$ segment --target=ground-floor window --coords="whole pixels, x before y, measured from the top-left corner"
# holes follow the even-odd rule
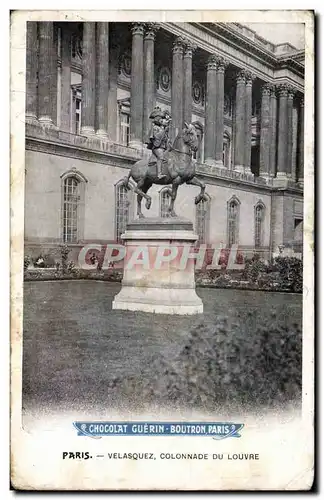
[[[237,197],[233,196],[228,203],[227,212],[227,228],[228,236],[227,234],[228,246],[230,247],[235,244],[238,244],[239,240],[239,211],[240,203]]]
[[[115,197],[116,195],[115,206],[116,236],[116,241],[121,241],[121,235],[125,232],[127,223],[129,219],[129,207],[128,192],[123,184],[116,185]]]
[[[208,230],[210,211],[210,201],[207,197],[196,206],[196,230],[198,237],[198,244],[207,243],[208,239]]]
[[[79,182],[76,178],[71,176],[72,177],[68,177],[64,180],[63,207],[63,241],[66,243],[72,243],[77,242],[78,238],[78,206],[80,198],[79,193]]]
[[[169,208],[171,197],[169,188],[164,188],[160,193],[160,216],[163,218],[168,217],[169,213]]]
[[[260,248],[263,244],[263,231],[265,211],[265,206],[260,201],[255,207],[254,219],[255,223],[255,238],[254,236],[255,241],[254,242],[255,248]]]

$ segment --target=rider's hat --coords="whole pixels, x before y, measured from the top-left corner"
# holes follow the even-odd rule
[[[163,118],[164,114],[160,107],[158,106],[156,106],[151,113],[149,117],[149,119]]]

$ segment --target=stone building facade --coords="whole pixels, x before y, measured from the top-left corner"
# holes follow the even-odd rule
[[[27,22],[26,38],[26,143],[25,230],[26,253],[34,254],[53,252],[62,241],[70,245],[75,255],[85,243],[103,243],[119,240],[127,221],[135,216],[135,195],[126,192],[120,181],[133,163],[148,153],[145,142],[150,126],[149,115],[156,104],[172,114],[172,137],[176,135],[184,122],[199,121],[204,127],[204,135],[195,158],[197,173],[207,185],[208,200],[195,207],[194,200],[198,188],[184,185],[179,189],[176,207],[178,214],[194,220],[200,241],[208,244],[222,242],[226,247],[237,243],[243,252],[259,251],[266,259],[281,245],[301,240],[303,217],[303,123],[304,53],[287,43],[274,45],[245,26],[235,23],[187,23]],[[152,186],[153,204],[147,216],[166,215],[169,193],[166,187]]]

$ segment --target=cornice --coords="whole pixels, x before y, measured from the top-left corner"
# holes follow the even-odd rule
[[[230,23],[207,23],[209,26],[209,30],[210,30],[223,35],[230,41],[236,45],[238,44],[241,48],[247,49],[250,54],[254,54],[271,64],[274,64],[276,60],[276,56],[270,51],[262,47],[258,43],[253,42],[242,34],[232,29]]]
[[[230,27],[230,23],[199,23],[194,22],[186,24],[194,27],[202,32],[202,37],[190,33],[194,43],[200,48],[211,54],[217,52],[219,56],[226,58],[229,63],[239,68],[243,66],[244,68],[253,72],[258,77],[263,80],[269,80],[270,76],[267,71],[273,71],[282,67],[277,55],[255,43]],[[248,64],[242,63],[242,60],[234,55],[226,53],[222,50],[217,50],[217,44],[212,44],[208,41],[203,39],[204,33],[221,42],[231,47],[235,50],[246,55],[255,60],[256,66]],[[178,37],[188,37],[189,33],[186,30],[184,22],[182,26],[171,23],[162,23],[162,28]],[[289,62],[287,67],[298,76],[302,76],[299,69],[298,70],[300,63],[292,60],[289,55]],[[257,64],[261,65],[258,69]]]
[[[217,51],[217,55],[227,59],[228,63],[238,68],[243,67],[248,70],[252,71],[262,80],[267,80],[273,78],[273,65],[267,64],[260,58],[254,57],[256,64],[256,66],[242,62],[242,59],[217,47],[217,40],[228,46],[232,46],[232,48],[238,52],[247,54],[251,58],[254,56],[248,51],[242,51],[242,47],[238,44],[235,45],[230,43],[226,37],[211,31],[205,26],[205,22],[202,26],[198,23],[186,23],[201,32],[201,36],[190,34],[193,38],[194,42],[197,46],[208,54],[215,54]],[[176,25],[173,23],[163,23],[164,30],[176,36],[189,36],[189,34],[183,26]],[[208,34],[215,41],[215,45],[209,41],[204,39],[204,33]],[[258,63],[261,67],[256,67]],[[267,70],[271,72],[271,76],[267,71]]]
[[[110,151],[100,151],[74,144],[68,144],[45,138],[37,137],[26,134],[26,150],[33,151],[60,156],[87,161],[99,164],[128,169],[137,161],[142,158],[142,153],[133,151],[129,148],[129,156],[118,154],[118,147],[125,152],[125,147],[115,144],[116,152]],[[229,170],[205,164],[196,163],[197,174],[209,183],[230,186],[242,189],[257,191],[275,192],[284,190],[298,194],[302,193],[301,189],[293,183],[289,183],[285,188],[279,188],[267,183],[263,178],[256,178],[251,174],[240,173],[233,170]]]
[[[250,192],[252,191],[257,192],[264,192],[270,195],[273,189],[273,187],[262,182],[262,180],[256,182],[252,179],[253,175],[249,176],[245,174],[241,174],[233,170],[221,169],[217,169],[216,173],[216,167],[211,167],[205,164],[197,164],[196,165],[196,175],[207,183],[226,187],[236,189],[244,190]]]
[[[101,152],[78,147],[73,145],[61,144],[50,141],[32,137],[26,137],[26,150],[35,151],[64,157],[77,159],[114,166],[128,169],[133,164],[141,158],[133,158],[119,157],[110,153]]]
[[[305,71],[304,65],[299,62],[295,60],[290,56],[282,59],[277,59],[275,64],[275,68],[276,70],[280,69],[284,69],[286,68],[291,70],[293,69],[296,74],[304,79]]]

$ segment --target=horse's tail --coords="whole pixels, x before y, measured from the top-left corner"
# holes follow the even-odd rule
[[[127,190],[130,190],[131,188],[130,184],[129,183],[130,178],[132,174],[131,170],[130,168],[128,175],[123,179],[122,183]]]

